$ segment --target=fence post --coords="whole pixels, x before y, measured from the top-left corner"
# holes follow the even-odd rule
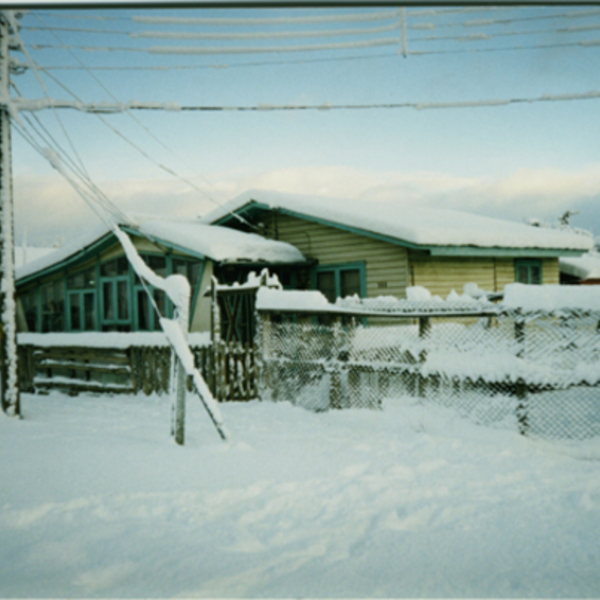
[[[332,344],[332,349],[333,365],[331,370],[330,379],[329,401],[331,408],[337,409],[341,409],[342,400],[341,379],[340,353],[341,347],[341,323],[339,315],[335,320],[332,326],[333,337]]]
[[[417,395],[422,398],[426,396],[427,379],[423,374],[423,367],[426,361],[427,355],[427,351],[423,348],[419,354],[418,372],[417,379]],[[431,323],[429,317],[418,317],[418,325],[419,337],[422,342],[428,337],[431,329]]]
[[[519,430],[520,435],[526,435],[529,425],[528,419],[527,384],[523,378],[519,378],[516,383],[515,392],[518,402],[516,413]],[[524,345],[525,341],[525,319],[519,310],[517,310],[514,319],[514,326],[515,338],[517,342],[517,351],[516,356],[522,359],[525,351]]]

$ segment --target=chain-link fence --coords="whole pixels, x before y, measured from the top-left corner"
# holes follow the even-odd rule
[[[454,307],[444,311],[432,306],[405,302],[403,310],[348,310],[315,314],[259,311],[258,344],[261,361],[259,388],[262,399],[285,400],[317,411],[346,407],[377,408],[388,402],[432,402],[450,407],[482,424],[514,427],[524,434],[555,438],[581,439],[600,435],[600,312],[565,310],[549,312],[523,312],[489,303]]]

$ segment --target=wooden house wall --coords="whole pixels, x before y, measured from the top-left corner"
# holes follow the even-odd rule
[[[515,259],[511,258],[479,257],[433,257],[423,253],[410,251],[409,255],[411,284],[426,287],[432,294],[446,297],[452,289],[462,294],[464,283],[473,282],[486,291],[502,291],[506,285],[515,282]],[[541,260],[542,266],[542,283],[547,284],[559,284],[558,258],[547,258]]]
[[[271,214],[265,219],[267,237],[287,242],[295,246],[308,258],[316,258],[321,266],[365,261],[366,267],[366,289],[367,297],[374,297],[382,295],[392,295],[398,297],[405,297],[405,290],[408,284],[408,268],[407,251],[402,247],[324,225],[285,215]]]

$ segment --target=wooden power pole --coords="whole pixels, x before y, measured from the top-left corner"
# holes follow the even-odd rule
[[[10,89],[9,85],[10,69],[9,53],[10,45],[10,34],[9,11],[3,10],[0,14],[0,320],[1,328],[0,351],[0,365],[1,403],[2,409],[8,416],[20,416],[20,403],[18,383],[17,358],[15,287],[14,266],[14,234],[13,211],[12,168],[9,102]]]

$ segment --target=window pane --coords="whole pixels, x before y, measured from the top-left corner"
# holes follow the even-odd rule
[[[33,332],[37,331],[37,291],[34,290],[21,295],[20,297],[27,325],[28,331]]]
[[[172,266],[173,274],[181,274],[187,276],[187,267],[188,263],[184,259],[178,258],[172,258]]]
[[[530,283],[535,284],[541,284],[541,270],[540,266],[536,265],[532,265],[530,268]]]
[[[340,296],[343,297],[351,296],[355,295],[360,296],[360,273],[359,269],[349,269],[340,271]]]
[[[67,284],[69,289],[82,289],[91,288],[95,287],[95,268],[91,268],[80,272],[72,274],[68,277],[68,282]]]
[[[128,262],[126,256],[122,256],[118,258],[101,264],[101,276],[110,277],[110,276],[127,275],[129,271]]]
[[[126,320],[129,318],[128,303],[128,282],[124,280],[120,281],[117,281],[117,291],[118,313],[118,320]]]
[[[102,263],[100,268],[101,276],[105,277],[110,276],[115,276],[117,273],[117,266],[116,259],[108,262]]]
[[[529,283],[528,272],[527,266],[523,265],[518,265],[516,271],[516,278],[517,282],[526,284]]]
[[[150,329],[149,310],[149,303],[146,291],[144,290],[137,290],[136,297],[138,317],[138,329],[142,331],[146,331]]]
[[[322,292],[329,302],[335,302],[336,298],[335,279],[335,275],[334,271],[324,271],[317,273],[317,289]]]
[[[113,299],[113,282],[104,282],[102,287],[103,291],[103,320],[108,321],[114,320],[115,314]]]
[[[70,312],[70,323],[71,329],[76,330],[81,330],[81,299],[79,293],[69,294]]]
[[[42,322],[42,332],[59,331],[65,331],[65,325],[64,321],[65,313],[64,278],[53,283],[47,284],[40,289],[41,296]]]
[[[156,305],[161,316],[166,316],[165,310],[166,302],[166,298],[165,293],[161,290],[154,290],[153,294]],[[155,313],[154,318],[154,330],[162,330],[159,322],[159,318]]]
[[[88,331],[92,331],[96,329],[95,324],[96,319],[95,316],[95,293],[86,293],[83,295],[84,301],[84,330]]]
[[[167,277],[167,267],[166,258],[167,257],[163,256],[146,255],[142,257],[147,266],[151,269],[158,275],[162,277]]]

